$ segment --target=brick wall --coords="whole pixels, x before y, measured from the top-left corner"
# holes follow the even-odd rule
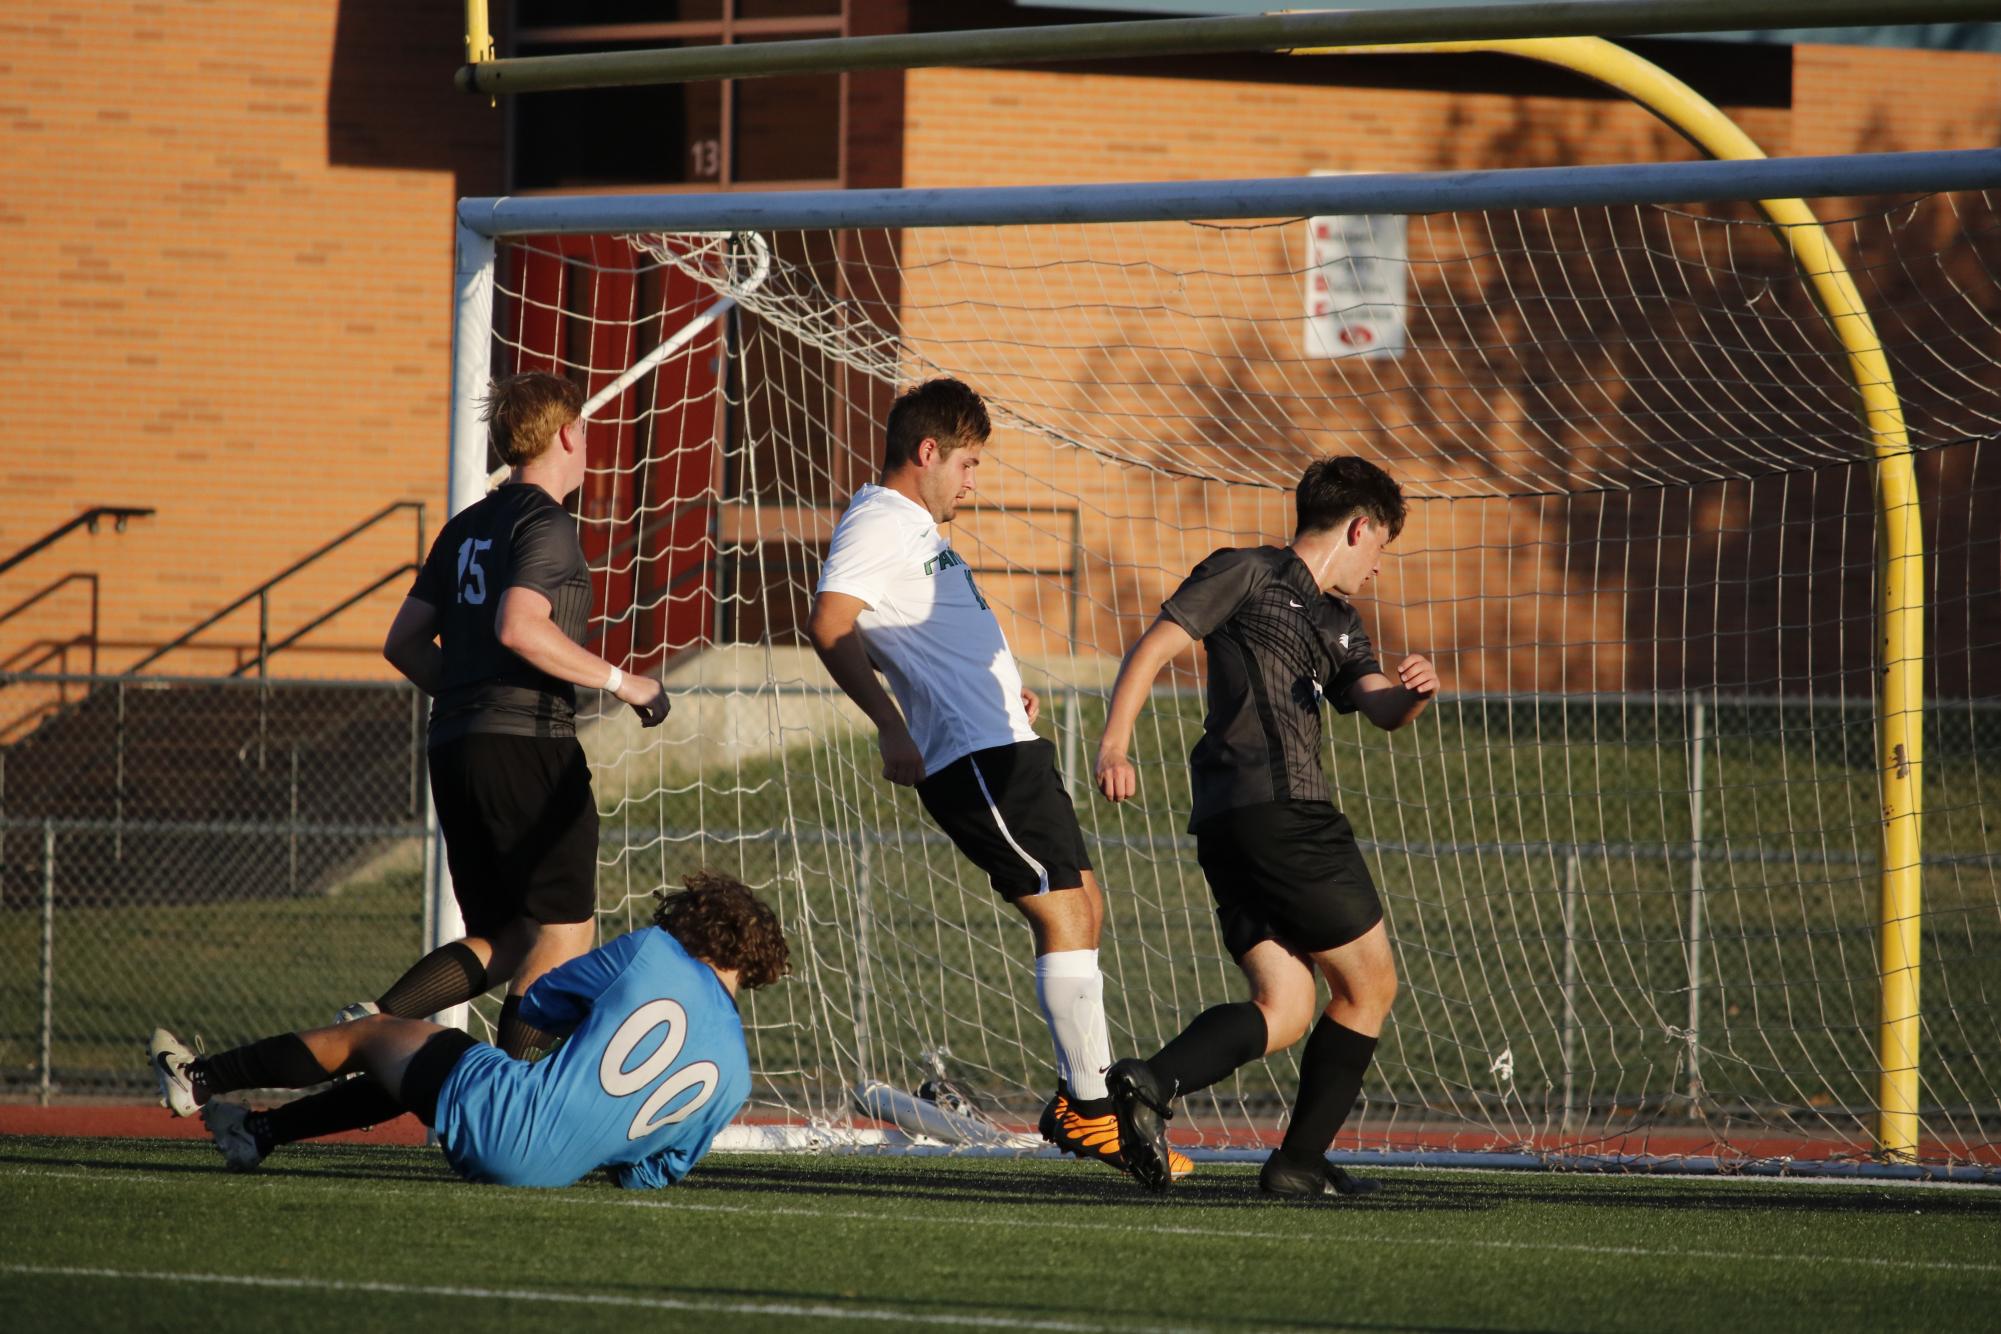
[[[382,506],[403,498],[427,501],[431,532],[441,523],[450,325],[451,201],[498,187],[502,116],[451,89],[463,12],[457,0],[61,4],[22,0],[0,13],[0,375],[16,424],[0,557],[93,503],[151,504],[160,512],[121,534],[78,535],[0,579],[0,613],[72,571],[99,575],[104,666],[127,663]],[[1692,150],[1642,111],[1598,96],[1245,82],[1027,69],[883,72],[852,78],[848,159],[857,184],[931,186],[1219,177],[1683,158]],[[1145,566],[1111,560],[1086,578],[1085,645],[1114,650],[1192,553],[1285,523],[1271,491],[1206,488],[1002,434],[992,485],[1016,503],[1052,488],[1075,492],[1105,550],[1149,549]],[[1986,144],[2001,131],[2001,57],[1804,46],[1794,53],[1793,108],[1739,108],[1739,122],[1773,154]],[[271,611],[280,635],[409,558],[416,534],[400,517],[282,590]],[[284,672],[379,673],[373,646],[400,590],[392,584],[276,663]],[[83,630],[87,587],[75,582],[0,627],[6,666]],[[1486,514],[1405,538],[1405,551],[1439,550],[1440,607],[1502,521]],[[1067,640],[1048,579],[1014,576],[1025,651],[1053,651]],[[210,636],[228,648],[178,655],[162,668],[204,672],[240,663],[257,633],[253,607]],[[1553,599],[1524,622],[1583,615],[1608,642],[1625,636],[1596,594],[1568,597],[1546,569]],[[1602,683],[1627,671],[1615,662],[1556,671],[1533,663],[1516,683]],[[1118,329],[1118,317],[1076,307],[1042,330],[1077,339]],[[916,292],[888,294],[940,339],[967,332]],[[962,241],[913,231],[904,238],[906,271]],[[871,0],[857,8],[857,30],[901,27],[902,6]],[[1565,533],[1533,523],[1527,535],[1560,562],[1574,546]],[[1226,414],[1244,386],[1226,386],[1200,410]],[[1163,513],[1186,535],[1164,550],[1157,536]],[[998,369],[985,387],[1012,390]],[[840,433],[867,442],[859,420]]]
[[[8,503],[0,514],[0,558],[93,503],[152,505],[159,513],[124,532],[73,537],[0,578],[0,610],[71,570],[99,573],[105,668],[133,660],[391,500],[426,500],[432,529],[443,519],[453,199],[494,188],[500,163],[500,114],[451,90],[463,21],[457,0],[287,0],[53,3],[23,0],[0,12],[0,393],[11,406]],[[402,517],[284,589],[272,604],[273,631],[283,634],[411,557],[416,535]],[[393,585],[273,664],[282,671],[377,674],[374,646],[402,588]],[[86,624],[82,596],[68,591],[0,629],[5,652],[75,634]],[[237,649],[175,655],[161,670],[226,669],[257,636],[254,608],[216,630]]]
[[[1212,230],[1153,226],[904,233],[904,331],[920,349],[1070,436],[1114,442],[1128,457],[1174,463],[1196,456],[1219,475],[1257,473],[1230,452],[1299,455],[1359,447],[1435,493],[1473,457],[1425,415],[1440,400],[1369,364],[1299,361],[1300,257],[1294,225],[1230,239]],[[1657,503],[1433,502],[1421,507],[1385,569],[1383,605],[1371,611],[1392,648],[1447,652],[1459,688],[1576,690],[1845,681],[1867,691],[1868,636],[1784,634],[1809,587],[1778,526],[1812,523],[1821,531],[1813,596],[1866,607],[1873,560],[1867,485],[1838,470],[1798,482],[1706,489],[1668,515]],[[907,75],[906,185],[919,188],[1690,159],[1694,150],[1639,107],[1598,97],[1239,83],[1032,70],[918,70]],[[1053,446],[1030,432],[1000,433],[988,490],[1015,504],[1075,496],[1091,554],[1081,637],[1084,651],[1115,652],[1141,628],[1180,573],[1214,546],[1284,534],[1291,522],[1286,496],[1251,486],[1201,486]],[[1796,53],[1794,107],[1725,108],[1773,155],[1992,144],[2001,126],[2001,57],[1809,46]],[[1619,410],[1636,402],[1618,379],[1640,368],[1613,359],[1573,381],[1598,403],[1565,410],[1523,401],[1536,373],[1456,405],[1465,430],[1490,452],[1531,448],[1539,422],[1564,418],[1555,477],[1529,478],[1501,452],[1496,489],[1595,488],[1592,469],[1620,470]],[[1667,619],[1694,643],[1656,646],[1653,611],[1627,593],[1673,551],[1709,570],[1756,574],[1740,608],[1677,607]],[[1802,350],[1812,355],[1817,321],[1768,233],[1757,227],[1653,240],[1698,272],[1710,265],[1769,267],[1773,301],[1791,301]],[[1412,225],[1412,260],[1459,265],[1448,285],[1505,296],[1481,250],[1494,236]],[[1016,576],[1011,633],[1030,652],[1056,650],[1066,615],[1049,581]],[[1822,421],[1852,421],[1838,361],[1807,376]],[[1501,314],[1470,343],[1498,364],[1510,360],[1523,321]],[[1530,275],[1555,287],[1588,274],[1588,262]],[[1836,228],[1853,263],[1871,237]],[[1610,339],[1580,327],[1579,346]],[[1609,427],[1575,424],[1598,411]]]

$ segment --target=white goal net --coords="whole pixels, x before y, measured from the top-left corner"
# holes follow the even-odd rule
[[[975,506],[949,529],[1039,694],[1108,902],[1102,959],[1115,1055],[1148,1054],[1203,1007],[1242,996],[1187,836],[1186,756],[1201,728],[1199,657],[1165,672],[1137,732],[1141,796],[1118,808],[1097,798],[1088,772],[1117,661],[1185,571],[1216,547],[1286,540],[1300,467],[1326,453],[1364,454],[1401,479],[1413,512],[1361,611],[1386,659],[1421,651],[1439,663],[1446,689],[1418,724],[1391,736],[1330,713],[1326,766],[1382,890],[1403,986],[1362,1101],[1337,1150],[1849,1158],[1871,1154],[1879,1115],[1882,863],[1878,476],[1848,363],[1782,242],[1751,205],[1542,207],[1370,217],[502,238],[495,261],[490,370],[560,369],[599,394],[655,355],[594,411],[592,473],[577,504],[597,584],[598,651],[668,677],[676,714],[656,733],[608,715],[588,735],[605,822],[599,897],[607,930],[645,921],[652,891],[698,865],[738,872],[780,908],[793,942],[795,977],[749,1001],[758,1116],[842,1131],[865,1125],[854,1091],[875,1081],[910,1091],[941,1070],[1002,1125],[1028,1124],[1056,1079],[1022,924],[925,818],[913,793],[882,781],[872,735],[830,684],[799,633],[829,533],[850,493],[877,473],[883,412],[900,384],[951,373],[986,395],[997,421]],[[1931,1162],[1992,1162],[2001,1127],[2001,385],[2001,196],[1969,192],[1820,205],[1892,366],[1915,461],[1925,561],[1919,1156]],[[1283,1053],[1190,1100],[1172,1129],[1196,1147],[1255,1148],[1282,1126],[1297,1069]]]

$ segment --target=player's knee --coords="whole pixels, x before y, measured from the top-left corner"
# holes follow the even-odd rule
[[[1298,1007],[1289,1008],[1280,1016],[1276,1018],[1267,1010],[1266,1015],[1268,1028],[1267,1055],[1283,1050],[1293,1045],[1305,1036],[1313,1018],[1313,1012],[1310,1006],[1302,1012]]]
[[[1354,997],[1356,1008],[1360,1010],[1378,1025],[1390,1013],[1398,988],[1398,982],[1394,970],[1387,970],[1380,975],[1370,978]]]
[[[1015,900],[1016,906],[1030,925],[1037,955],[1051,952],[1098,948],[1100,915],[1093,900],[1080,889],[1069,889]]]
[[[1287,988],[1261,991],[1252,998],[1265,1019],[1268,1036],[1266,1047],[1267,1054],[1285,1049],[1302,1038],[1315,1018],[1315,994],[1310,985],[1306,988]]]
[[[1087,939],[1089,943],[1085,948],[1096,948],[1101,934],[1103,911],[1102,896],[1093,878],[1086,872],[1081,886],[1072,894],[1067,896],[1062,906],[1069,929]]]

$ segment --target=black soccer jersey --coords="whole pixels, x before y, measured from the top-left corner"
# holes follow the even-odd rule
[[[575,693],[572,685],[537,670],[498,641],[497,618],[501,594],[510,587],[532,588],[550,600],[553,621],[569,639],[582,644],[591,602],[590,575],[573,517],[538,486],[510,482],[450,520],[441,532],[408,594],[437,608],[443,659],[443,683],[432,709],[429,738],[432,747],[472,732],[549,737],[574,737]]]
[[[1274,801],[1331,801],[1331,793],[1321,763],[1322,731],[1319,703],[1323,695],[1342,713],[1355,711],[1348,691],[1363,676],[1382,671],[1357,612],[1347,602],[1321,591],[1309,569],[1289,547],[1220,549],[1202,561],[1165,603],[1162,612],[1204,643],[1208,653],[1207,706],[1203,736],[1190,755],[1193,795],[1190,829],[1215,814],[1241,806]]]

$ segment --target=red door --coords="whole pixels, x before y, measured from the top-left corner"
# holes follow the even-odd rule
[[[719,320],[594,411],[589,422],[590,471],[574,507],[594,579],[593,649],[612,661],[645,671],[711,639],[716,581],[715,526],[723,419],[721,389],[727,322]],[[499,269],[501,288],[496,305],[497,363],[507,371],[545,370],[573,377],[594,397],[714,303],[714,291],[612,236],[538,238],[506,247]]]

